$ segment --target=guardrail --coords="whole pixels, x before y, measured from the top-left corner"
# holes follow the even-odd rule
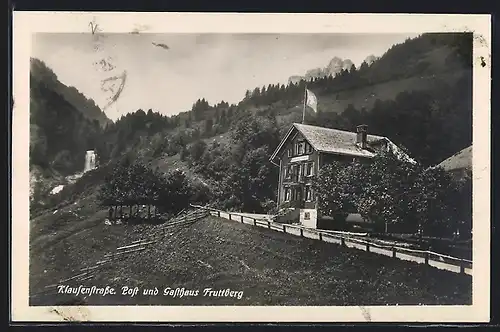
[[[211,215],[243,223],[266,228],[277,231],[289,234],[319,240],[325,242],[338,244],[345,247],[354,248],[399,259],[411,261],[424,264],[457,273],[472,275],[472,261],[460,258],[450,256],[427,250],[422,250],[406,248],[393,245],[386,245],[363,239],[358,238],[353,233],[313,229],[302,226],[278,223],[268,220],[259,218],[236,212],[227,212],[212,208],[204,207],[196,205],[190,205],[195,208],[209,210]]]

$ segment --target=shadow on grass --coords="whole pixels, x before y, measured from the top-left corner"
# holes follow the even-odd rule
[[[157,225],[162,224],[168,221],[170,219],[166,216],[162,215],[155,216],[157,217],[152,216],[148,218],[146,215],[146,217],[140,216],[126,216],[110,219],[108,218],[109,221],[114,224],[119,223],[131,225],[138,225],[142,224],[149,225]]]

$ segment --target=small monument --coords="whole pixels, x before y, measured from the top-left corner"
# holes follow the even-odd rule
[[[96,158],[95,151],[93,150],[90,150],[86,151],[86,152],[84,168],[84,173],[94,169],[96,168]]]

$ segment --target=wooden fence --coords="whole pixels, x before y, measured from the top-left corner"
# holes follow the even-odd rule
[[[277,231],[293,235],[319,240],[325,242],[338,244],[345,247],[354,248],[399,259],[411,261],[424,264],[457,273],[472,275],[472,261],[447,255],[442,254],[427,250],[421,250],[406,248],[394,245],[389,245],[377,243],[360,237],[366,234],[361,234],[357,235],[354,233],[335,231],[327,231],[309,228],[302,226],[279,223],[264,219],[235,212],[228,212],[210,208],[194,205],[190,205],[193,207],[210,211],[211,215],[243,223],[266,228]]]

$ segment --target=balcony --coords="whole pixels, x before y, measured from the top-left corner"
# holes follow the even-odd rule
[[[304,184],[312,180],[313,176],[307,176],[301,175],[303,176],[297,175],[293,175],[286,177],[283,179],[283,183],[286,184]]]

